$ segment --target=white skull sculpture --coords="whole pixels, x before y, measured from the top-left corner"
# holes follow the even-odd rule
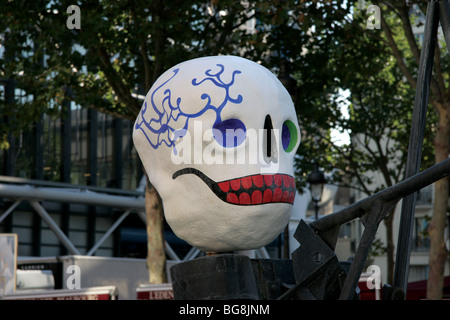
[[[300,142],[300,132],[294,107],[290,95],[274,74],[264,67],[252,61],[237,56],[212,56],[195,59],[178,64],[161,75],[149,91],[135,123],[133,137],[136,148],[151,182],[162,198],[166,220],[177,236],[203,251],[219,252],[260,248],[274,240],[288,223],[296,191],[293,175],[293,158]]]

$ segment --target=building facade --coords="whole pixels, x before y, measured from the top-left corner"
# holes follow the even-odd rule
[[[143,178],[142,166],[132,141],[133,121],[115,118],[92,109],[84,108],[69,101],[64,101],[59,114],[52,116],[44,113],[38,122],[32,123],[18,135],[8,137],[10,148],[0,151],[0,183],[5,189],[9,186],[32,186],[56,191],[78,189],[112,196],[143,197],[144,185],[140,184]],[[40,203],[63,233],[70,239],[82,255],[88,252],[125,210],[112,207],[58,201],[54,202],[45,200]],[[21,202],[12,212],[6,215],[8,209],[20,198],[20,194],[15,198],[0,197],[0,233],[17,233],[19,241],[19,256],[56,256],[69,253],[48,225],[26,201]],[[146,258],[146,242],[145,223],[136,215],[130,213],[94,254],[109,256],[134,256]],[[0,98],[8,103],[24,103],[23,92],[10,80],[4,80],[0,87]]]

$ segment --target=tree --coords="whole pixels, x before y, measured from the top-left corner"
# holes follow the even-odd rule
[[[340,168],[350,171],[357,179],[359,187],[366,189],[364,185],[369,181],[363,173],[368,170],[379,170],[384,178],[386,187],[403,176],[402,166],[397,166],[396,171],[392,170],[393,161],[403,160],[398,164],[404,163],[404,157],[408,141],[404,136],[409,130],[409,125],[404,116],[409,114],[404,108],[409,104],[412,111],[412,99],[416,85],[416,77],[420,56],[420,43],[413,33],[412,27],[426,10],[426,3],[417,1],[418,6],[412,6],[412,1],[373,1],[382,9],[380,19],[381,30],[368,30],[364,28],[367,17],[363,11],[358,24],[358,14],[351,16],[355,18],[352,23],[343,18],[331,32],[329,27],[316,29],[315,43],[311,47],[322,45],[320,49],[323,67],[329,75],[334,75],[333,80],[325,81],[319,79],[321,89],[328,89],[328,98],[336,96],[332,88],[347,88],[351,91],[354,104],[349,122],[339,120],[341,115],[333,99],[324,100],[320,94],[314,109],[305,102],[306,110],[311,109],[320,115],[306,118],[305,123],[316,123],[324,120],[329,123],[339,123],[341,127],[350,129],[354,137],[359,132],[364,139],[359,145],[364,147],[365,152],[361,153],[349,146],[347,150],[341,148],[333,150],[340,153],[340,158],[333,160],[328,156],[327,162],[337,167],[340,160],[348,159],[346,167]],[[430,154],[434,153],[434,163],[448,159],[449,141],[449,103],[450,99],[449,76],[449,55],[445,51],[446,46],[441,41],[436,48],[429,104],[433,107],[428,112],[428,128],[422,162],[423,167],[429,166],[431,158]],[[432,220],[429,231],[431,241],[430,258],[430,271],[428,285],[428,297],[434,299],[442,297],[443,274],[447,254],[444,243],[444,234],[448,196],[448,179],[442,179],[435,184],[435,197]],[[396,136],[390,135],[391,140],[396,140],[402,148],[398,159],[390,158],[396,152],[366,142],[376,142],[378,137],[390,132],[384,131],[394,124],[397,128]],[[310,131],[318,134],[322,132],[323,140],[330,142],[323,129],[327,127],[321,123],[320,130]],[[315,146],[321,146],[323,151],[333,149],[333,144],[319,144],[315,141]],[[389,119],[394,116],[402,122],[379,121],[379,116]],[[320,112],[320,103],[327,103],[332,108],[325,108]],[[389,225],[393,215],[389,215],[385,221]],[[388,244],[391,251],[388,255],[392,261],[392,245]],[[359,4],[353,2],[356,14]],[[330,55],[322,55],[330,48]],[[385,109],[385,105],[391,108],[395,106],[394,110]],[[433,150],[429,149],[431,142],[434,146]],[[400,128],[403,136],[398,135]],[[323,43],[328,44],[324,49]],[[317,72],[320,68],[313,68]]]
[[[347,146],[334,146],[337,154],[337,167],[352,175],[356,180],[363,193],[368,196],[402,181],[405,177],[406,158],[408,153],[408,146],[412,116],[412,108],[414,97],[414,92],[408,84],[402,83],[402,75],[396,64],[384,54],[379,54],[376,59],[381,65],[374,68],[375,61],[370,65],[371,75],[356,73],[348,85],[351,94],[350,99],[352,103],[349,107],[349,120],[344,120],[343,127],[351,133],[351,144]],[[393,276],[395,255],[393,222],[396,209],[394,206],[383,221],[386,228],[386,251],[388,271],[387,276],[387,283],[393,283]],[[433,151],[431,144],[433,133],[432,121],[427,123],[424,145],[422,168],[426,168],[432,165]],[[379,173],[382,179],[376,179],[375,173]],[[429,120],[434,118],[430,112]]]
[[[298,58],[306,67],[303,72],[313,69],[316,77],[312,80],[299,74],[301,85],[298,104],[301,126],[305,129],[307,137],[316,137],[312,139],[303,139],[300,149],[300,154],[305,156],[298,158],[298,168],[307,168],[312,159],[319,159],[320,163],[333,174],[332,182],[358,190],[365,194],[370,195],[403,180],[409,139],[414,92],[413,88],[403,80],[403,74],[393,58],[381,30],[366,30],[367,15],[365,9],[359,10],[356,6],[351,13],[342,8],[341,20],[336,21],[323,19],[324,24],[315,29],[306,54]],[[384,221],[386,228],[386,248],[388,263],[388,283],[393,283],[394,252],[393,223],[395,207]],[[433,133],[433,113],[430,112],[425,138],[422,167],[430,167],[433,151],[430,143]],[[351,143],[342,145],[339,141],[333,141],[329,131],[334,127],[350,133]],[[343,98],[340,89],[349,91],[349,117],[344,116],[340,108]],[[402,38],[398,38],[396,42],[406,44]],[[382,180],[373,181],[378,173]],[[321,77],[321,69],[326,76]]]
[[[160,74],[177,63],[199,56],[223,54],[243,55],[254,60],[266,59],[268,53],[264,38],[269,32],[263,27],[257,32],[249,31],[245,24],[258,16],[258,21],[272,23],[287,7],[278,3],[275,7],[268,1],[243,2],[226,0],[206,2],[202,1],[109,1],[78,1],[76,7],[69,1],[34,2],[17,0],[5,3],[0,13],[0,32],[3,36],[2,45],[5,49],[0,61],[0,77],[14,80],[27,95],[32,95],[33,99],[29,103],[1,104],[2,112],[7,120],[0,128],[0,141],[3,148],[8,148],[10,135],[27,129],[29,124],[36,122],[43,113],[59,114],[63,99],[71,99],[81,106],[93,108],[116,117],[134,120],[140,109],[139,95],[145,95]],[[162,234],[162,202],[154,189],[146,188],[147,225],[149,229],[148,262],[150,283],[165,282],[164,253]],[[68,87],[72,93],[69,97],[66,93]]]
[[[397,1],[393,2],[381,1],[376,1],[382,8],[381,25],[385,33],[386,41],[399,67],[410,86],[415,88],[417,80],[415,76],[420,58],[420,47],[412,31],[412,27],[417,16],[412,13],[407,1]],[[446,51],[445,43],[440,42],[436,47],[434,61],[434,70],[430,85],[431,89],[429,103],[434,109],[438,116],[434,140],[435,164],[449,158],[450,114],[449,55]],[[427,285],[427,297],[431,299],[442,299],[443,277],[447,253],[444,236],[449,192],[448,178],[435,182],[435,192],[433,214],[429,228],[430,246],[429,275]],[[407,42],[407,46],[400,47],[396,37],[400,30],[395,26],[400,26]],[[426,4],[418,1],[418,5],[423,15],[426,11]],[[394,19],[388,19],[391,15]]]

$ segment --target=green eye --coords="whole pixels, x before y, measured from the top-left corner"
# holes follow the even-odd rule
[[[297,129],[295,125],[292,121],[288,120],[287,120],[283,123],[282,130],[282,134],[281,136],[283,148],[286,152],[290,152],[293,150],[297,143],[298,139],[298,134]]]

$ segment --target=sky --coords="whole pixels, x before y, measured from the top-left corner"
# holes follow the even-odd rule
[[[340,128],[336,128],[331,130],[331,134],[332,140],[337,146],[345,145],[350,143],[350,137],[347,131],[345,131],[341,132]],[[347,119],[349,116],[348,109],[350,93],[348,90],[341,90],[340,93],[345,99],[344,100],[341,104],[340,106],[342,115]]]

